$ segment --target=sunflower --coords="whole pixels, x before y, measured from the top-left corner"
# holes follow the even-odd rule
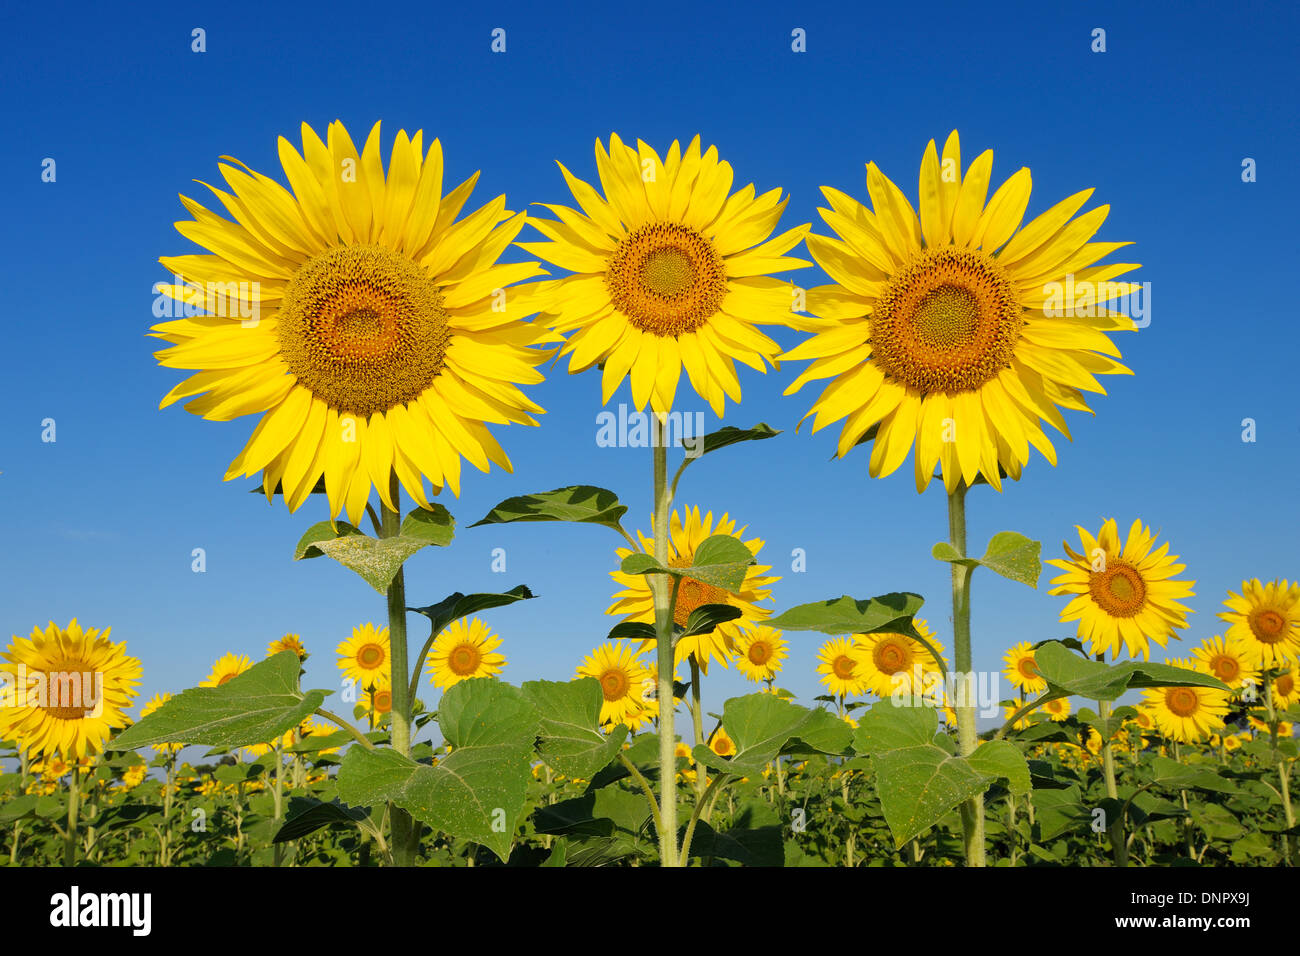
[[[367,690],[363,699],[363,706],[368,710],[372,710],[377,717],[391,712],[392,706],[392,694],[391,687],[377,687]]]
[[[787,642],[782,638],[780,630],[761,625],[753,625],[741,631],[735,642],[737,651],[737,669],[748,679],[755,682],[772,680],[781,669],[787,656]]]
[[[708,743],[711,750],[717,755],[721,757],[731,757],[735,755],[736,751],[735,743],[720,725],[715,731]]]
[[[502,654],[494,651],[502,641],[477,617],[468,620],[457,620],[441,632],[435,640],[429,652],[430,679],[437,687],[448,688],[463,680],[479,677],[492,677],[498,674],[507,662]]]
[[[300,728],[292,728],[280,737],[278,742],[282,749],[287,751],[295,745],[301,737]],[[273,752],[277,742],[273,741],[268,743],[249,745],[244,749],[255,759]]]
[[[100,752],[115,729],[124,727],[130,722],[125,713],[134,700],[141,673],[141,661],[126,654],[126,642],[114,643],[110,640],[111,629],[82,628],[74,617],[64,629],[51,621],[44,630],[36,626],[27,639],[15,636],[2,657],[11,664],[25,669],[25,677],[20,677],[1,694],[5,706],[0,707],[0,740],[16,739],[21,749],[46,758],[56,753],[70,761]]]
[[[478,174],[443,197],[443,149],[436,139],[425,154],[421,133],[398,132],[386,173],[380,155],[380,125],[376,123],[359,153],[342,122],[330,124],[325,143],[304,123],[302,155],[282,137],[278,152],[291,190],[235,161],[218,166],[232,192],[209,187],[235,221],[228,221],[185,196],[180,199],[194,219],[176,224],[179,232],[212,253],[161,258],[179,282],[158,288],[195,316],[154,325],[151,335],[171,345],[155,354],[163,367],[198,371],[164,396],[161,407],[188,397],[187,410],[215,421],[262,414],[249,442],[228,468],[226,479],[261,472],[268,500],[281,488],[292,511],[300,507],[322,476],[332,518],[345,511],[358,524],[373,485],[386,506],[397,510],[389,482],[393,473],[421,507],[429,508],[423,478],[458,493],[462,458],[486,472],[491,461],[510,471],[510,462],[484,424],[536,423],[529,413],[541,411],[516,386],[543,380],[536,368],[548,355],[535,344],[559,339],[539,325],[518,320],[537,311],[537,284],[511,285],[546,273],[534,262],[497,265],[496,259],[521,230],[527,215],[506,210],[503,195],[457,222]]]
[[[132,765],[125,770],[121,778],[122,789],[127,790],[133,789],[141,784],[144,780],[147,774],[148,768],[145,763],[139,762]]]
[[[1062,722],[1067,719],[1072,709],[1070,700],[1067,696],[1046,701],[1041,707],[1051,721],[1056,722]]]
[[[837,284],[807,290],[807,307],[818,319],[814,336],[779,358],[814,361],[785,391],[790,395],[811,380],[833,378],[804,418],[815,415],[813,431],[845,418],[837,449],[841,457],[876,427],[869,468],[872,477],[887,476],[901,465],[915,441],[915,481],[924,491],[939,464],[947,491],[982,476],[1000,491],[1002,470],[1017,480],[1033,446],[1053,465],[1057,454],[1042,428],[1043,421],[1070,438],[1060,407],[1088,411],[1082,391],[1105,394],[1095,375],[1128,373],[1106,332],[1136,328],[1131,318],[1103,305],[1137,287],[1111,280],[1138,267],[1133,264],[1092,265],[1125,243],[1088,242],[1109,213],[1106,205],[1072,218],[1093,194],[1091,188],[1069,197],[1020,228],[1030,195],[1030,173],[1022,167],[986,201],[993,152],[981,153],[962,178],[959,139],[955,130],[946,141],[941,162],[932,139],[921,158],[919,216],[905,196],[872,162],[867,165],[867,188],[875,212],[838,190],[822,187],[831,209],[818,211],[839,238],[808,235],[806,242],[812,256]]]
[[[1269,723],[1265,720],[1253,715],[1248,715],[1247,719],[1250,726],[1260,734],[1267,735],[1271,733]],[[1292,736],[1294,728],[1292,723],[1285,721],[1278,721],[1278,734],[1280,738],[1288,738]]]
[[[1176,630],[1187,627],[1186,616],[1189,610],[1176,599],[1192,596],[1193,581],[1174,580],[1174,576],[1185,569],[1169,551],[1168,543],[1153,551],[1156,536],[1137,519],[1131,525],[1126,542],[1121,543],[1114,518],[1104,522],[1096,538],[1080,526],[1076,526],[1082,543],[1082,553],[1075,552],[1067,542],[1062,545],[1070,560],[1053,559],[1046,562],[1067,572],[1053,579],[1050,595],[1075,595],[1059,615],[1062,622],[1078,621],[1078,638],[1090,642],[1090,653],[1108,652],[1116,659],[1124,646],[1130,657],[1148,660],[1151,640],[1163,647]]]
[[[683,368],[697,394],[721,417],[728,397],[739,403],[741,391],[734,364],[738,361],[761,372],[776,359],[781,347],[755,328],[755,324],[803,326],[807,320],[792,313],[792,286],[768,274],[808,266],[807,260],[785,256],[811,228],[807,223],[769,239],[786,205],[778,187],[756,197],[753,184],[730,195],[733,171],[712,146],[702,153],[698,135],[683,153],[675,140],[663,158],[641,140],[634,149],[612,134],[608,152],[597,139],[596,164],[604,195],[559,166],[582,212],[560,205],[547,205],[559,221],[530,217],[528,222],[552,242],[517,243],[525,250],[575,274],[549,284],[548,316],[557,333],[572,332],[560,354],[569,354],[571,374],[601,364],[603,402],[608,402],[625,377],[630,377],[635,407],[671,411]]]
[[[1018,702],[1003,706],[1003,715],[1004,719],[1009,720],[1019,711],[1022,705]],[[1027,715],[1017,720],[1012,726],[1012,730],[1022,730],[1027,729],[1030,725],[1030,721]],[[952,725],[956,725],[955,719]]]
[[[771,610],[757,607],[755,603],[771,596],[769,586],[781,578],[765,575],[771,566],[750,565],[738,595],[691,578],[681,578],[673,619],[676,626],[684,628],[692,611],[706,604],[729,604],[743,611],[740,618],[720,624],[712,632],[678,639],[675,643],[675,666],[690,656],[694,657],[703,674],[707,674],[709,662],[716,659],[725,667],[736,652],[736,641],[744,627],[751,626],[771,614]],[[674,509],[669,522],[669,567],[688,567],[693,564],[696,548],[711,535],[727,534],[741,541],[756,558],[764,543],[762,539],[743,540],[746,527],[739,527],[725,512],[715,526],[711,510],[702,519],[696,506],[680,514]],[[626,615],[627,621],[654,623],[654,606],[648,576],[615,571],[610,576],[625,589],[614,594],[615,602],[605,613],[612,615]],[[642,551],[654,554],[653,541],[638,531]],[[634,552],[621,547],[616,552],[620,561]],[[646,641],[646,647],[653,646],[653,641]]]
[[[1300,659],[1300,582],[1292,583],[1286,580],[1277,580],[1264,584],[1258,579],[1243,581],[1240,596],[1230,590],[1224,604],[1229,610],[1218,615],[1231,625],[1225,636],[1239,639],[1255,659],[1258,666],[1266,668]]]
[[[578,665],[575,677],[593,677],[600,683],[603,696],[599,719],[600,723],[623,723],[630,714],[643,709],[647,700],[645,690],[654,688],[654,670],[639,658],[646,648],[634,649],[632,645],[619,641],[600,645]]]
[[[918,695],[932,690],[931,682],[926,680],[928,675],[941,673],[941,669],[931,653],[923,644],[905,635],[890,633],[875,633],[855,636],[849,653],[859,661],[855,673],[859,675],[864,688],[882,698],[891,697],[896,691]],[[914,619],[913,624],[918,634],[942,655],[943,647],[923,619]],[[919,673],[921,680],[920,686],[912,686]]]
[[[855,653],[854,641],[850,638],[836,637],[826,642],[819,651],[817,672],[823,676],[819,679],[827,686],[832,695],[848,697],[862,694],[866,688],[864,665],[861,655]]]
[[[298,634],[287,633],[282,637],[268,644],[266,656],[270,657],[285,651],[292,651],[302,660],[306,659],[307,653]]]
[[[1021,642],[1008,650],[1003,659],[1007,666],[1003,673],[1015,688],[1025,693],[1039,694],[1046,689],[1047,681],[1039,674],[1035,660],[1033,646],[1028,642]]]
[[[391,682],[391,667],[389,633],[388,627],[377,629],[374,624],[368,623],[354,628],[351,637],[338,645],[336,652],[339,656],[337,664],[347,679],[359,683],[363,689],[390,687]]]
[[[199,687],[217,687],[223,685],[234,677],[250,669],[253,665],[251,659],[244,655],[236,655],[232,653],[224,655],[215,662],[207,679],[200,683]]]
[[[1226,692],[1206,687],[1174,686],[1153,688],[1144,691],[1144,701],[1151,707],[1151,714],[1158,729],[1165,736],[1182,743],[1195,743],[1224,727],[1224,715],[1228,712],[1230,695]],[[1190,669],[1188,660],[1167,660],[1170,665]]]
[[[1192,651],[1196,669],[1215,677],[1228,686],[1234,688],[1240,688],[1246,685],[1259,686],[1260,675],[1253,665],[1251,654],[1239,640],[1229,639],[1225,641],[1221,636],[1213,636]]]
[[[173,697],[172,693],[162,692],[154,695],[142,708],[140,714],[141,719],[157,710]],[[161,743],[152,745],[156,752],[173,755],[179,752],[185,745],[181,743]]]
[[[1272,691],[1274,706],[1280,709],[1285,709],[1300,701],[1300,683],[1297,679],[1297,667],[1292,665],[1292,668],[1276,677],[1273,682]]]

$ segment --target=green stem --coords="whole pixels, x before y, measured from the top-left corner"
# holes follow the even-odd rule
[[[1277,764],[1280,786],[1279,795],[1283,806],[1286,825],[1288,830],[1295,827],[1295,816],[1289,790],[1289,776],[1285,759],[1279,757]],[[1273,687],[1274,679],[1272,673],[1266,673],[1264,677],[1265,689],[1265,701],[1268,713],[1271,746],[1274,756],[1278,756],[1277,745],[1279,723],[1273,698]],[[1291,866],[1291,850],[1289,834],[1283,834],[1282,839],[1284,865]]]
[[[647,798],[651,808],[652,818],[658,831],[661,825],[661,815],[659,805],[655,798],[653,790],[649,782],[625,753],[620,751],[618,758],[621,763],[639,785]]]
[[[319,716],[334,723],[342,729],[347,731],[361,744],[367,749],[374,750],[375,746],[359,729],[343,718],[322,708],[318,708],[314,713]],[[371,712],[373,713],[373,695]]]
[[[1098,701],[1099,714],[1107,733],[1102,745],[1102,760],[1106,791],[1109,798],[1118,802],[1118,795],[1113,748],[1108,725],[1112,710],[1110,701]],[[1124,829],[1124,814],[1117,814],[1115,819],[1108,824],[1108,831],[1115,866],[1125,868],[1128,864],[1128,852]],[[1104,655],[1099,655],[1099,659],[1104,659]]]
[[[951,564],[955,667],[958,675],[959,692],[956,710],[958,721],[958,743],[961,756],[969,756],[977,748],[976,708],[972,692],[972,664],[970,618],[970,596],[971,568],[954,560]],[[960,807],[967,866],[983,867],[985,863],[983,794],[977,794],[964,802]],[[948,497],[948,510],[950,542],[959,556],[966,557],[966,532],[965,499],[967,488],[963,480]]]
[[[673,622],[668,578],[662,574],[649,576],[654,606],[657,652],[659,719],[660,809],[661,825],[658,829],[661,867],[678,867],[673,674]],[[671,491],[666,482],[666,448],[664,419],[656,412],[652,415],[653,489],[655,505],[653,519],[655,559],[663,567],[668,567],[669,517],[671,506]]]
[[[705,744],[704,736],[700,688],[700,668],[695,658],[693,654],[688,658],[691,671],[692,685],[691,709],[694,732],[694,742],[697,746]],[[701,798],[705,787],[704,774],[697,772],[693,788],[696,793],[697,801]]]
[[[77,831],[80,795],[79,767],[74,757],[72,764],[71,780],[69,791],[64,847],[64,867],[72,867],[76,865],[77,845]]]
[[[273,750],[275,761],[273,787],[273,816],[277,831],[283,818],[283,762],[282,741],[277,741]],[[284,845],[281,841],[273,844],[273,866],[278,867],[283,866],[283,851]]]
[[[410,756],[411,696],[408,681],[408,667],[404,571],[398,570],[387,591],[387,603],[390,639],[392,708],[390,715],[392,747],[404,756]],[[393,805],[390,812],[393,857],[396,866],[413,866],[418,848],[418,828],[408,812]],[[390,496],[396,510],[391,510],[385,505],[381,506],[382,538],[396,537],[400,531],[400,484],[395,473],[390,476]]]

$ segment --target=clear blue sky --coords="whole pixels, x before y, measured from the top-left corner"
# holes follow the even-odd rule
[[[643,138],[660,149],[698,133],[734,165],[737,181],[791,193],[783,227],[813,220],[823,183],[865,198],[864,162],[874,160],[913,197],[923,146],[958,127],[966,159],[991,146],[996,183],[1026,164],[1035,178],[1030,215],[1087,185],[1113,210],[1099,239],[1128,241],[1153,289],[1151,326],[1118,339],[1134,377],[1111,377],[1091,416],[1068,412],[1074,443],[1060,442],[1057,469],[1037,457],[1003,495],[982,488],[969,496],[971,549],[1008,527],[1041,539],[1052,558],[1075,525],[1140,516],[1170,539],[1197,582],[1188,644],[1221,631],[1214,613],[1243,577],[1296,577],[1297,327],[1288,284],[1295,273],[1298,132],[1294,120],[1294,6],[1079,4],[968,5],[744,4],[725,14],[706,4],[460,7],[313,3],[302,16],[274,4],[6,5],[0,25],[8,41],[0,71],[6,146],[1,157],[4,348],[0,389],[0,498],[7,514],[0,556],[0,632],[24,634],[50,620],[108,626],[144,664],[143,695],[195,685],[223,652],[261,656],[268,640],[295,630],[313,652],[306,684],[338,688],[333,649],[354,624],[383,618],[383,598],[328,560],[292,563],[293,543],[325,510],[316,500],[294,515],[247,492],[257,483],[220,480],[256,422],[212,423],[157,402],[180,376],[156,367],[147,331],[159,256],[194,251],[171,224],[184,216],[177,192],[198,196],[224,153],[280,179],[275,137],[340,118],[358,135],[382,118],[386,145],[400,127],[443,139],[450,181],[483,170],[475,205],[505,191],[512,207],[570,200],[554,160],[591,179],[595,137]],[[941,486],[917,496],[909,464],[888,480],[869,480],[863,451],[831,462],[836,430],[793,432],[817,390],[781,397],[803,363],[763,375],[742,368],[743,405],[728,407],[727,424],[771,423],[786,434],[697,463],[681,491],[684,502],[731,513],[768,542],[761,556],[784,576],[773,593],[778,608],[827,597],[913,590],[928,598],[923,612],[949,647],[948,568],[930,559],[930,545],[947,534]],[[648,524],[649,451],[597,448],[598,376],[570,376],[559,366],[530,395],[548,410],[540,428],[497,429],[516,472],[468,473],[460,500],[446,498],[463,531],[450,549],[425,551],[407,565],[410,604],[527,583],[541,599],[488,615],[504,639],[508,680],[563,679],[606,633],[616,537],[600,527],[528,525],[467,529],[501,498],[582,481],[614,489],[631,508],[629,526]],[[974,586],[975,666],[994,669],[1008,644],[1065,635],[1058,597],[981,574]],[[816,635],[796,634],[783,683],[807,701],[816,692]],[[708,679],[709,710],[744,686],[733,670]],[[790,574],[790,552],[806,549],[807,573]],[[207,53],[191,53],[191,28],[206,29]],[[507,53],[490,52],[492,28],[507,30]],[[491,551],[506,548],[508,573],[491,573]],[[207,573],[191,573],[191,549],[206,549]],[[1090,52],[1093,27],[1106,29],[1107,53]],[[1258,182],[1241,182],[1242,158],[1257,160]],[[807,30],[807,53],[790,51],[793,28]],[[57,182],[41,182],[43,158],[57,160]],[[56,419],[57,443],[41,443],[44,418]],[[1258,442],[1240,441],[1245,417],[1257,421]],[[804,269],[803,286],[826,280]]]

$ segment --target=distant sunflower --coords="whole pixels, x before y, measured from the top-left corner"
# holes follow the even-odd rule
[[[298,634],[287,633],[282,637],[269,643],[266,656],[270,657],[287,650],[292,651],[302,660],[306,659],[307,653]]]
[[[1022,705],[1017,702],[1009,705],[1003,705],[1003,716],[1005,720],[1009,720],[1020,710]],[[1022,730],[1027,729],[1030,725],[1029,715],[1025,715],[1016,721],[1012,726],[1012,730]],[[957,722],[953,719],[952,723],[955,727]]]
[[[1225,692],[1205,687],[1175,686],[1148,689],[1144,691],[1145,702],[1150,705],[1155,724],[1164,736],[1183,743],[1195,743],[1224,727],[1224,716],[1229,710],[1229,695]],[[1170,661],[1175,667],[1179,662]]]
[[[1240,596],[1230,590],[1224,604],[1229,610],[1218,615],[1231,625],[1225,636],[1239,639],[1250,652],[1260,667],[1268,668],[1300,659],[1300,582],[1292,583],[1286,580],[1275,580],[1265,584],[1258,579],[1243,581]]]
[[[28,638],[15,636],[3,655],[5,662],[25,668],[26,677],[5,688],[0,713],[0,740],[14,740],[30,754],[46,757],[57,754],[68,760],[100,753],[115,730],[131,723],[125,712],[134,701],[141,672],[141,661],[126,654],[126,642],[113,643],[109,638],[112,629],[82,628],[74,617],[64,629],[51,621],[45,629],[35,627]]]
[[[444,196],[442,145],[435,139],[425,154],[421,133],[398,132],[386,172],[380,154],[380,125],[376,123],[359,152],[342,123],[330,123],[325,143],[303,123],[303,154],[281,137],[278,154],[292,192],[242,164],[218,166],[232,192],[209,187],[235,221],[228,221],[185,196],[180,199],[194,219],[177,223],[177,230],[212,254],[164,257],[159,261],[182,280],[159,288],[195,316],[156,324],[151,334],[171,345],[156,355],[164,367],[198,371],[163,397],[162,407],[188,397],[187,410],[214,421],[262,415],[248,443],[228,468],[225,478],[261,473],[268,500],[282,487],[290,510],[299,508],[322,476],[332,518],[345,511],[355,525],[364,513],[372,484],[386,506],[395,509],[389,483],[393,472],[417,503],[429,507],[423,478],[458,493],[462,458],[486,472],[490,461],[510,471],[510,463],[485,424],[536,424],[530,413],[542,411],[517,388],[543,380],[536,367],[548,354],[531,346],[557,338],[539,325],[519,321],[537,310],[537,285],[511,285],[546,273],[534,262],[499,264],[495,261],[522,228],[527,215],[508,212],[503,195],[458,221],[478,174]]]
[[[218,687],[248,670],[254,665],[251,659],[244,655],[236,655],[232,653],[224,655],[215,662],[207,679],[200,683],[199,687]]]
[[[1062,722],[1066,720],[1071,712],[1072,706],[1068,697],[1064,697],[1053,699],[1045,702],[1041,707],[1051,721],[1056,722]]]
[[[941,673],[940,667],[928,649],[921,643],[906,635],[886,633],[855,635],[850,652],[859,662],[856,672],[860,677],[865,689],[883,698],[890,697],[897,691],[907,694],[921,695],[934,687],[927,679],[928,675]],[[917,633],[942,655],[944,649],[924,620],[919,618],[912,621]],[[912,686],[919,668],[922,682],[920,686]]]
[[[1229,687],[1240,688],[1247,684],[1258,687],[1260,678],[1251,654],[1239,640],[1229,639],[1225,641],[1221,636],[1213,636],[1192,651],[1198,669],[1217,678]]]
[[[838,637],[827,641],[820,649],[817,658],[819,662],[817,672],[822,675],[820,681],[825,684],[832,695],[848,697],[862,694],[866,688],[864,669],[865,665],[860,654],[855,653],[853,639]]]
[[[1007,666],[1003,673],[1015,688],[1030,695],[1040,693],[1046,689],[1047,681],[1040,675],[1035,661],[1033,645],[1028,642],[1021,642],[1009,649],[1003,658]]]
[[[279,737],[279,744],[283,750],[289,750],[301,739],[300,728],[292,728]],[[277,743],[273,741],[268,743],[249,745],[244,748],[254,759],[261,757],[273,752]]]
[[[674,664],[679,664],[692,655],[706,675],[710,660],[718,660],[724,668],[736,653],[736,641],[743,627],[753,625],[771,614],[771,610],[757,607],[757,603],[770,597],[770,585],[781,578],[765,575],[771,566],[750,565],[739,594],[732,594],[720,588],[689,578],[683,578],[679,587],[673,620],[677,626],[684,628],[692,611],[705,604],[723,604],[740,608],[741,618],[720,624],[712,632],[679,639],[675,643]],[[669,567],[688,567],[693,564],[696,550],[711,535],[726,534],[742,541],[755,557],[765,544],[761,538],[743,539],[746,527],[739,527],[725,512],[715,525],[711,510],[702,519],[698,507],[684,509],[684,517],[675,509],[669,519]],[[610,576],[624,588],[614,595],[615,602],[605,613],[612,615],[626,615],[627,621],[654,623],[654,604],[648,576],[614,571]],[[647,553],[654,554],[654,542],[638,531],[641,547]],[[616,553],[621,561],[632,553],[629,548],[619,548]]]
[[[1275,678],[1272,689],[1274,705],[1280,709],[1286,709],[1300,701],[1300,683],[1297,679],[1297,666],[1293,665],[1290,670],[1281,674]]]
[[[1135,289],[1135,285],[1109,281],[1138,267],[1135,263],[1093,264],[1127,243],[1089,242],[1109,213],[1106,205],[1074,217],[1094,192],[1088,188],[1060,202],[1021,228],[1030,195],[1030,173],[1022,167],[987,202],[993,151],[983,152],[962,175],[959,138],[954,130],[939,157],[932,139],[920,163],[919,216],[902,191],[872,163],[867,164],[867,187],[873,211],[838,190],[822,187],[831,209],[818,211],[839,239],[810,235],[805,242],[814,259],[837,284],[807,290],[807,307],[818,319],[814,337],[780,356],[782,360],[814,360],[785,392],[790,395],[810,380],[832,378],[806,417],[815,416],[814,431],[845,418],[837,450],[842,457],[876,426],[869,473],[880,478],[898,469],[915,443],[915,486],[923,491],[939,464],[947,491],[982,476],[1000,491],[1002,470],[1018,480],[1032,445],[1053,465],[1057,456],[1043,429],[1043,421],[1070,438],[1060,408],[1088,411],[1082,392],[1106,393],[1095,375],[1129,374],[1107,332],[1135,329],[1133,320],[1105,304]]]
[[[623,723],[630,714],[644,709],[646,702],[645,689],[654,687],[654,671],[639,657],[647,648],[634,649],[632,645],[619,641],[600,645],[577,667],[576,674],[577,678],[592,677],[600,683],[603,696],[599,723]]]
[[[391,687],[381,687],[367,692],[366,697],[367,706],[372,706],[375,714],[380,715],[390,713],[392,708],[392,694]]]
[[[754,325],[801,325],[805,320],[791,312],[791,285],[768,274],[811,265],[806,260],[785,256],[809,230],[807,223],[769,239],[786,205],[778,187],[756,197],[752,184],[730,195],[733,171],[712,146],[702,153],[698,135],[683,153],[675,140],[664,159],[642,141],[633,149],[611,134],[609,152],[596,140],[596,166],[605,196],[558,164],[582,212],[560,205],[546,205],[560,220],[528,219],[551,242],[518,242],[519,247],[575,274],[551,283],[549,312],[557,332],[571,333],[560,354],[570,354],[571,374],[602,364],[602,401],[606,403],[629,374],[635,407],[671,411],[683,368],[695,390],[721,418],[727,397],[738,403],[742,395],[734,364],[736,360],[761,372],[774,361],[781,348]]]
[[[1075,595],[1059,615],[1062,622],[1078,621],[1078,639],[1089,642],[1091,655],[1108,651],[1113,660],[1125,648],[1131,658],[1149,659],[1151,640],[1163,647],[1176,630],[1185,628],[1188,609],[1176,599],[1192,596],[1194,582],[1173,579],[1186,568],[1177,562],[1177,555],[1168,555],[1168,542],[1153,551],[1156,536],[1138,518],[1131,526],[1126,541],[1121,542],[1114,518],[1104,522],[1096,538],[1080,526],[1076,526],[1082,545],[1082,553],[1075,552],[1067,542],[1062,544],[1070,560],[1053,559],[1046,562],[1067,572],[1053,579],[1050,595]]]
[[[389,631],[387,627],[377,628],[371,622],[353,628],[351,637],[338,645],[335,652],[339,655],[337,664],[347,679],[358,683],[362,689],[390,687],[391,683],[391,665]]]
[[[761,625],[753,625],[741,631],[736,639],[737,657],[737,669],[748,679],[755,682],[770,680],[780,671],[787,656],[787,643],[782,637],[781,630]]]
[[[429,654],[430,679],[437,687],[448,688],[463,680],[480,677],[492,677],[498,674],[507,663],[506,658],[495,650],[502,640],[477,617],[468,620],[457,620],[442,631],[434,641]]]
[[[731,757],[735,755],[736,751],[735,743],[720,725],[710,739],[708,743],[711,750],[717,755],[721,757]]]

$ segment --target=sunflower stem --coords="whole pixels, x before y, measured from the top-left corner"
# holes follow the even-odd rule
[[[661,867],[678,866],[673,673],[673,626],[668,577],[660,574],[650,576],[654,608],[657,654],[657,690],[659,705],[660,825],[658,829]],[[657,412],[652,415],[653,490],[655,506],[653,520],[655,560],[663,567],[668,566],[668,549],[669,513],[671,509],[671,490],[667,483],[666,447],[664,418]]]
[[[1279,795],[1282,803],[1288,832],[1295,827],[1295,817],[1289,790],[1289,776],[1286,759],[1278,759],[1277,766],[1280,785]],[[1273,697],[1273,687],[1274,679],[1271,672],[1266,672],[1264,676],[1265,690],[1265,702],[1267,707],[1272,753],[1277,757],[1277,743],[1279,728],[1279,722]],[[1288,866],[1292,865],[1289,832],[1282,835],[1282,847],[1284,863]]]
[[[404,573],[400,568],[386,591],[390,639],[392,708],[390,714],[392,747],[405,757],[410,755],[411,696],[409,691]],[[418,827],[408,812],[393,805],[390,809],[393,860],[396,866],[413,866],[418,848]],[[395,537],[400,531],[400,484],[394,472],[390,477],[390,496],[395,509],[382,505],[382,538]]]
[[[957,703],[958,740],[960,755],[969,756],[977,747],[976,709],[972,694],[972,664],[970,618],[970,595],[971,569],[955,560],[951,565],[955,665],[960,686]],[[983,867],[985,863],[983,794],[978,794],[963,802],[960,809],[963,831],[966,862],[968,866]],[[962,480],[948,496],[948,511],[950,542],[959,556],[966,557],[966,523],[965,508],[966,484]]]
[[[692,684],[691,709],[694,732],[694,741],[696,745],[703,745],[704,741],[700,685],[700,671],[698,663],[693,654],[688,658],[691,670]],[[702,775],[697,772],[694,788],[697,801],[701,799],[705,786]]]
[[[1102,745],[1102,754],[1103,772],[1107,795],[1112,800],[1118,801],[1118,794],[1113,750],[1108,725],[1112,710],[1110,701],[1098,701],[1098,710],[1107,734]],[[1108,831],[1115,866],[1125,868],[1128,864],[1128,852],[1124,829],[1124,814],[1117,814],[1115,819],[1108,824]],[[1098,659],[1104,659],[1103,653]]]
[[[75,867],[77,852],[77,829],[80,804],[80,791],[79,768],[74,758],[70,780],[64,849],[64,867]]]

